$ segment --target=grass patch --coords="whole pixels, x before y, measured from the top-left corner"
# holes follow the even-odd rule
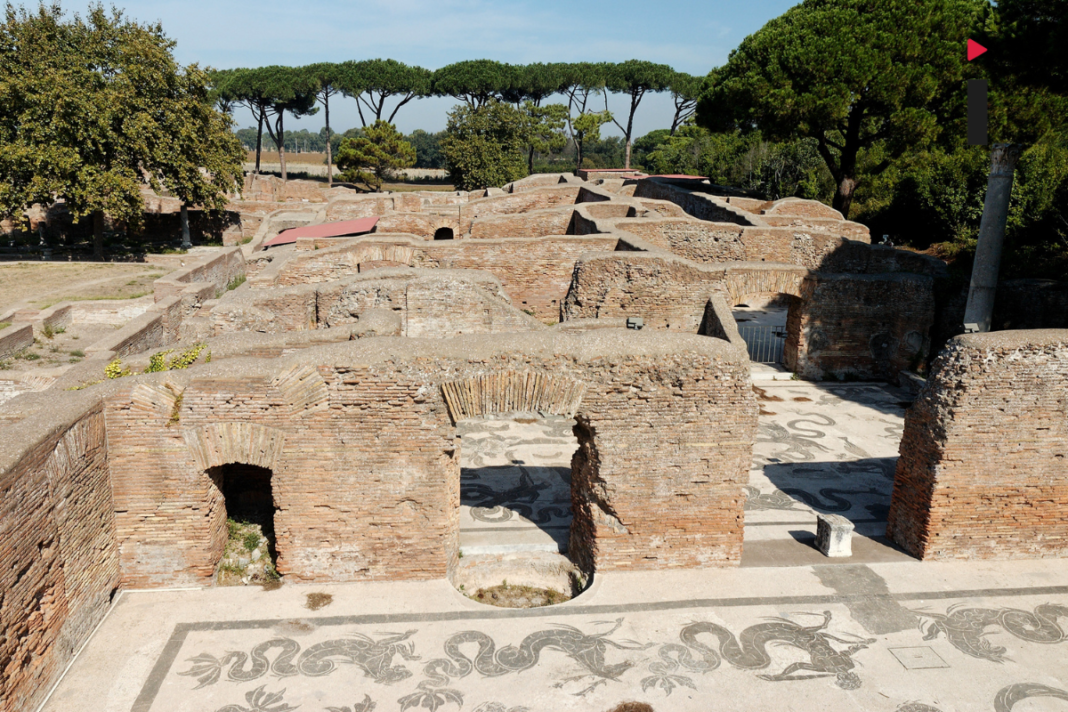
[[[330,594],[314,592],[306,595],[306,602],[305,607],[311,610],[316,611],[321,609],[331,604],[333,599],[332,595]]]
[[[148,291],[143,291],[125,295],[85,296],[67,296],[59,299],[43,302],[38,308],[43,310],[62,302],[91,301],[104,301],[131,300],[141,298],[152,293]]]
[[[85,354],[83,350],[77,349],[69,352],[70,356],[78,358],[84,358]]]
[[[227,291],[231,291],[239,287],[246,282],[247,278],[245,274],[241,274],[231,279],[227,284]]]
[[[479,602],[498,607],[513,608],[532,608],[553,605],[569,600],[570,596],[552,589],[545,589],[519,585],[510,585],[505,581],[499,586],[479,589],[467,597]]]
[[[238,245],[242,245],[249,244],[253,239],[252,235],[248,237],[244,238],[240,241],[239,240]]]
[[[12,322],[6,321],[2,322],[0,322],[0,330],[2,330],[10,326],[11,326]]]

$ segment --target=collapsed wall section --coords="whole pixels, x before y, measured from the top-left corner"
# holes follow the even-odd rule
[[[1068,556],[1068,362],[1068,330],[1022,330],[960,336],[952,339],[936,360],[924,389],[907,413],[886,534],[912,555],[925,559],[1000,559]]]

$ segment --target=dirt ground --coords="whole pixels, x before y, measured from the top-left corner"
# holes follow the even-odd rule
[[[141,263],[92,263],[88,262],[56,263],[13,262],[0,264],[0,314],[16,307],[46,308],[62,301],[75,301],[94,299],[128,299],[150,293],[153,281],[169,271],[164,266]]]

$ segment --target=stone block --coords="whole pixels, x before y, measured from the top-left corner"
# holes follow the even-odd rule
[[[851,556],[851,538],[854,528],[853,523],[844,517],[834,514],[818,514],[816,545],[817,549],[826,556],[834,558]]]

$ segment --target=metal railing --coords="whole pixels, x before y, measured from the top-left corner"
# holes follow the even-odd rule
[[[746,343],[750,360],[759,363],[779,364],[784,363],[784,353],[786,330],[785,326],[767,325],[739,325],[738,330],[741,337]]]

